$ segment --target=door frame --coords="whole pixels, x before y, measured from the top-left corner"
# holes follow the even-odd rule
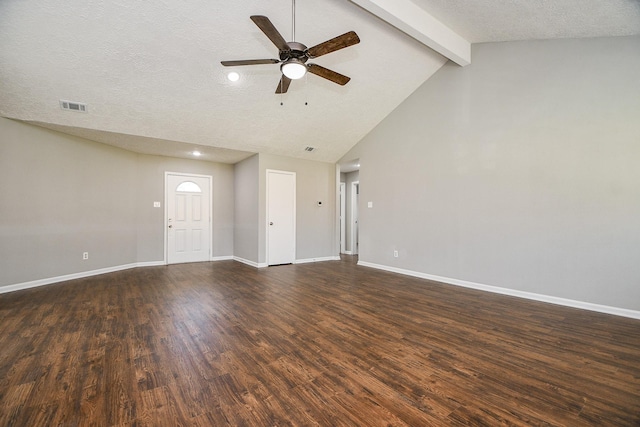
[[[340,194],[340,253],[346,253],[346,191],[346,183],[340,182],[339,188]]]
[[[265,262],[266,266],[269,266],[269,195],[269,179],[270,173],[276,173],[289,175],[293,176],[293,210],[292,214],[293,222],[293,249],[292,247],[293,255],[292,264],[296,261],[297,219],[296,213],[297,211],[297,199],[296,201],[297,189],[296,185],[297,183],[296,172],[278,170],[270,169],[266,169],[265,192],[265,223],[264,221],[265,229]]]
[[[351,216],[350,220],[351,226],[351,254],[356,256],[359,252],[356,245],[357,235],[359,232],[356,222],[359,217],[358,201],[359,191],[359,180],[351,182]]]
[[[164,221],[163,225],[164,229],[164,264],[168,266],[168,234],[169,230],[168,225],[168,218],[169,214],[168,212],[169,188],[168,183],[169,175],[174,175],[188,177],[206,178],[209,182],[209,231],[208,235],[209,243],[209,260],[211,260],[213,255],[213,241],[212,237],[213,233],[213,226],[212,222],[213,214],[213,177],[210,175],[206,175],[189,173],[165,171],[164,176]]]

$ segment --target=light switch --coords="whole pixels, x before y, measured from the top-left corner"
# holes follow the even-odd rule
[[[154,201],[153,205],[155,209],[156,208],[157,208],[161,207],[161,203],[158,201]]]
[[[373,203],[374,202],[370,201],[368,203],[368,208],[372,208],[373,207]]]

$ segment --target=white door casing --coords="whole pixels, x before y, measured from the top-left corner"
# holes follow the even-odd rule
[[[340,183],[340,253],[346,253],[346,183]]]
[[[295,262],[296,250],[296,174],[291,172],[272,170],[267,170],[266,185],[267,222],[266,227],[266,256],[268,265],[288,264]]]
[[[352,182],[351,201],[351,253],[354,255],[358,254],[359,250],[358,245],[359,236],[358,223],[358,218],[359,214],[358,210],[359,192],[359,181]]]
[[[165,172],[166,236],[166,259],[168,264],[209,261],[211,257],[211,185],[212,177],[210,176]]]

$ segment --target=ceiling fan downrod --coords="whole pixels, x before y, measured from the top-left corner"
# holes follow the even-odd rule
[[[292,40],[290,41],[295,42],[295,0],[292,0]]]

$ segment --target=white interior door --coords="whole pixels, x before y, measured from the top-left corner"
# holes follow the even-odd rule
[[[165,205],[167,209],[167,264],[206,261],[210,260],[211,236],[211,177],[206,176],[166,173],[166,198]]]
[[[267,214],[267,265],[289,264],[295,262],[296,216],[296,173],[290,172],[267,170],[266,188]]]

